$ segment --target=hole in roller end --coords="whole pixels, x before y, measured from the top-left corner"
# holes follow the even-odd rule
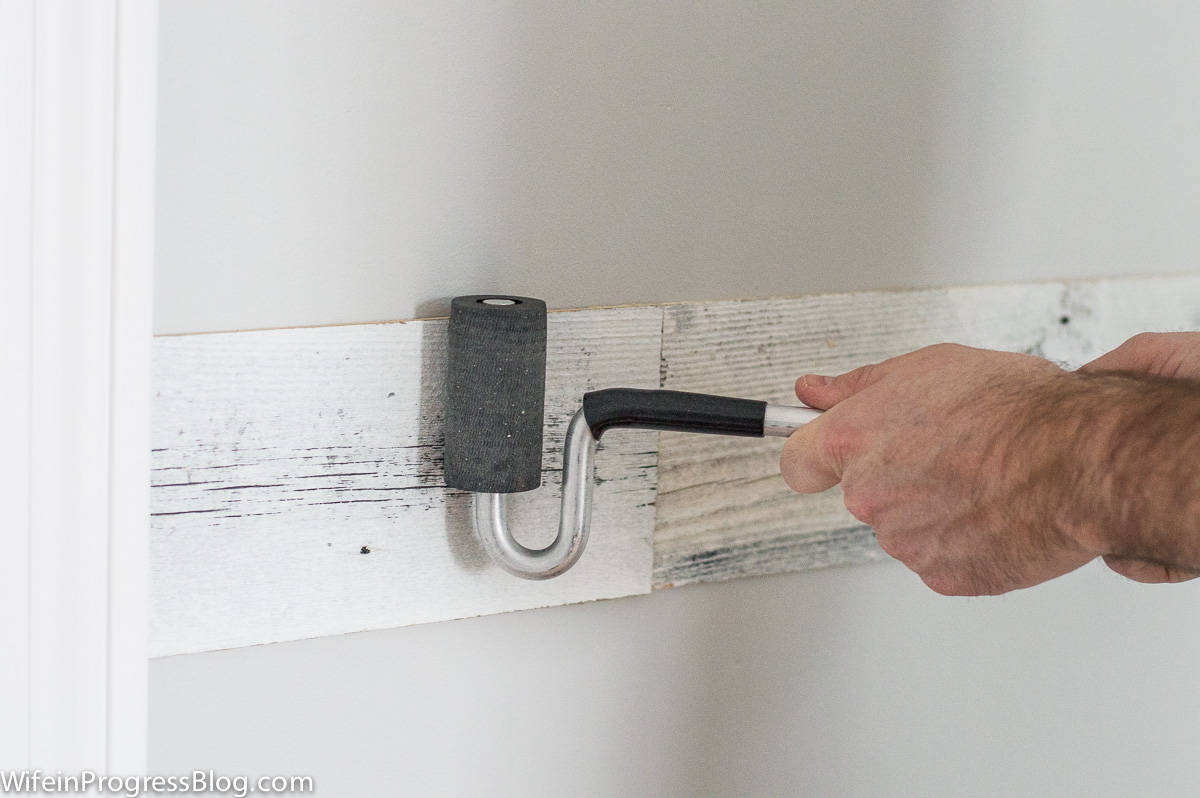
[[[506,306],[520,304],[520,301],[515,299],[499,297],[492,297],[478,300],[479,303],[488,305],[499,306]]]

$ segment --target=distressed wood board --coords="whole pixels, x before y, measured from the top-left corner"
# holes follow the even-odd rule
[[[665,307],[661,379],[664,388],[749,396],[779,403],[795,403],[793,381],[804,373],[836,374],[941,341],[1035,354],[1075,368],[1140,331],[1200,329],[1200,277],[1187,276],[824,295],[796,299],[677,304]],[[746,441],[720,437],[661,433],[659,455],[658,509],[654,539],[655,587],[870,561],[887,557],[875,544],[873,533],[845,510],[839,488],[809,497],[792,493],[779,475],[778,458],[783,443],[777,440]]]
[[[467,495],[443,487],[440,456],[445,320],[164,337],[155,340],[151,573],[151,654],[158,656],[389,627],[640,593],[679,584],[882,559],[868,529],[847,514],[836,489],[812,498],[791,494],[777,472],[780,442],[625,430],[606,435],[598,456],[593,531],[586,555],[570,573],[549,582],[530,582],[507,575],[487,562],[471,534]],[[561,448],[566,423],[586,390],[620,385],[706,391],[793,404],[792,383],[804,372],[836,373],[942,340],[1036,354],[1076,366],[1142,330],[1200,329],[1200,275],[853,294],[582,310],[549,315],[544,488],[513,500],[512,526],[529,546],[547,543],[557,526]]]
[[[582,562],[561,578],[540,582],[517,579],[491,566],[473,538],[469,516],[469,495],[442,484],[441,441],[446,322],[432,321],[170,337],[156,340],[152,470],[151,635],[153,656],[311,637],[648,592],[656,474],[656,436],[644,430],[606,440],[598,462],[593,527],[621,533],[594,535]],[[529,546],[549,543],[557,527],[562,446],[566,425],[586,390],[622,383],[648,388],[657,386],[661,309],[625,308],[551,314],[548,331],[544,488],[514,497],[509,520],[516,535]]]

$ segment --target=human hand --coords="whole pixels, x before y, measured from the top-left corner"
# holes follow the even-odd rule
[[[1059,519],[1056,490],[1071,475],[1062,473],[1061,452],[1075,445],[1087,417],[1054,418],[1051,409],[1073,375],[1038,357],[942,344],[861,368],[835,378],[807,376],[796,381],[796,394],[805,404],[828,412],[796,431],[784,446],[780,469],[790,488],[812,494],[842,483],[846,506],[856,518],[873,527],[881,548],[917,573],[929,587],[945,595],[997,594],[1039,583],[1080,567],[1101,552],[1076,539]]]
[[[1176,333],[1143,333],[1133,336],[1118,347],[1081,367],[1080,371],[1086,373],[1121,372],[1182,379],[1200,379],[1200,332],[1180,332]],[[1155,562],[1104,554],[1103,559],[1112,570],[1135,581],[1153,583],[1186,581],[1200,576],[1199,572]]]
[[[1141,333],[1130,338],[1115,349],[1082,366],[1079,370],[1086,373],[1110,371],[1150,375],[1169,378],[1200,379],[1200,332],[1176,332],[1172,333]]]

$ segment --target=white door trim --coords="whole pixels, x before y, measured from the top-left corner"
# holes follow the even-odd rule
[[[151,336],[157,4],[151,0],[111,0],[82,4],[57,0],[0,0],[0,252],[3,258],[0,299],[6,390],[0,393],[0,447],[5,452],[0,498],[5,514],[0,576],[0,613],[6,644],[0,648],[0,751],[2,766],[126,773],[144,771],[146,744],[146,632],[148,540],[149,358]]]

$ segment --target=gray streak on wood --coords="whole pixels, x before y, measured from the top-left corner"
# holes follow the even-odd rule
[[[782,403],[794,403],[793,382],[804,373],[837,374],[932,344],[946,342],[1034,354],[1074,367],[1111,349],[1139,330],[1200,329],[1200,277],[1175,277],[971,287],[899,292],[871,292],[784,299],[682,304],[665,306],[661,376],[665,388],[747,396]],[[845,511],[838,488],[812,497],[793,494],[779,477],[778,456],[783,444],[776,440],[750,441],[664,432],[660,438],[658,505],[654,543],[654,587],[877,560],[884,557],[870,531]]]
[[[581,563],[560,579],[526,583],[488,564],[471,535],[466,494],[442,486],[441,447],[445,320],[169,337],[155,341],[151,574],[151,649],[155,656],[396,626],[646,592],[652,588],[882,559],[871,532],[846,512],[837,489],[806,498],[789,492],[778,473],[779,441],[622,430],[606,436],[600,448],[591,540]],[[527,545],[545,545],[557,525],[561,449],[567,422],[587,390],[619,385],[694,390],[794,404],[793,381],[805,371],[832,374],[941,341],[1036,354],[1075,367],[1143,330],[1200,329],[1200,276],[1185,276],[852,294],[598,309],[550,314],[543,489],[515,497],[511,524]]]
[[[648,592],[656,473],[655,434],[639,431],[606,440],[597,462],[596,527],[610,532],[593,537],[584,562],[560,579],[537,583],[514,579],[487,563],[470,530],[468,494],[444,488],[441,454],[445,321],[416,322],[162,338],[156,341],[152,514],[152,651],[161,655],[364,630],[637,593]],[[515,533],[529,545],[545,545],[555,534],[564,428],[585,390],[627,381],[644,388],[656,386],[661,314],[657,307],[555,314],[550,319],[543,489],[514,498],[511,516]]]

